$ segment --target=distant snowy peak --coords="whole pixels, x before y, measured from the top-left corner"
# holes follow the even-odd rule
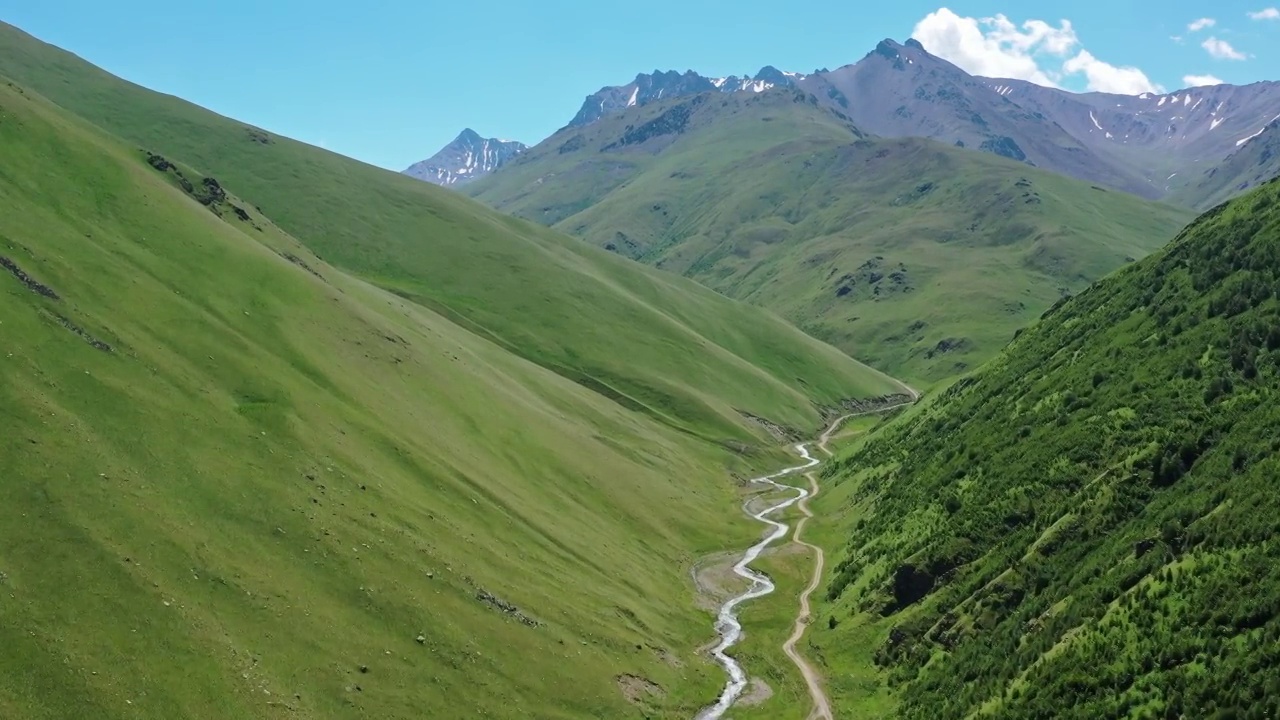
[[[790,87],[809,76],[803,74],[783,71],[767,65],[754,76],[709,78],[689,70],[682,74],[675,71],[657,71],[639,75],[628,85],[606,87],[587,97],[578,113],[569,124],[570,128],[584,126],[633,106],[642,105],[668,98],[685,96],[708,92],[762,92],[774,87]]]
[[[527,149],[526,145],[520,142],[483,137],[468,127],[457,138],[431,157],[407,168],[403,173],[420,180],[443,186],[455,186],[470,182],[494,171]]]

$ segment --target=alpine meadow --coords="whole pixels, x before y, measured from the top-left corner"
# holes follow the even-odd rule
[[[897,42],[854,29],[871,50],[834,69],[712,76],[689,70],[626,74],[597,89],[574,86],[633,62],[634,43],[664,63],[729,51],[723,36],[684,49],[665,9],[628,20],[628,42],[604,42],[607,15],[548,8],[536,24],[497,3],[469,32],[489,45],[459,54],[454,7],[345,8],[342,22],[285,0],[252,20],[230,5],[197,29],[190,9],[119,6],[119,22],[84,32],[97,12],[24,8],[17,22],[66,50],[0,21],[0,718],[475,718],[768,720],[1046,718],[1268,718],[1280,715],[1280,410],[1280,81],[1259,77],[1269,10],[1198,19],[1185,32],[1188,48],[1235,60],[1241,85],[1193,74],[1176,90],[1084,51],[1088,15],[1059,24],[920,7],[917,37]],[[393,116],[354,128],[347,108],[315,100],[319,81],[353,97],[397,87],[384,106],[424,124],[415,142]],[[391,58],[431,58],[354,92],[295,52],[318,48],[367,78]],[[771,40],[751,40],[751,52],[786,54],[831,37],[779,16]],[[336,147],[396,147],[396,169],[303,142],[318,126],[348,133]],[[269,44],[213,32],[234,16],[267,34],[278,16],[302,18]],[[364,34],[395,19],[432,37],[430,53]],[[529,77],[584,98],[578,107],[547,91],[537,107],[501,95]],[[238,120],[202,107],[265,91],[279,102]],[[520,54],[519,78],[485,75],[488,58]],[[591,47],[600,63],[571,74],[550,69]],[[901,8],[883,8],[859,22],[899,31]],[[689,5],[685,22],[739,26]],[[536,131],[549,106],[566,124]],[[133,82],[166,77],[170,95]],[[538,137],[480,134],[529,127]]]

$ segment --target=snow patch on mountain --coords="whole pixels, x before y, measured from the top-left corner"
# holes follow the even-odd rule
[[[1235,144],[1237,148],[1260,136],[1270,128],[1271,124],[1280,119],[1280,114],[1278,114],[1267,123],[1264,127],[1253,134],[1239,140]]]

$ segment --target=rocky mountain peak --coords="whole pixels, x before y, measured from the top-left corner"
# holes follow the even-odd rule
[[[431,157],[407,168],[402,173],[424,181],[443,186],[455,186],[470,182],[495,170],[527,149],[523,143],[495,138],[485,138],[471,128],[465,128],[455,139]]]
[[[755,75],[754,80],[768,82],[777,86],[786,85],[792,82],[792,78],[798,75],[795,73],[786,73],[771,65],[766,65]]]
[[[871,54],[879,55],[891,59],[896,59],[901,53],[903,46],[892,39],[887,38],[879,42]]]
[[[761,92],[776,87],[792,87],[809,75],[784,71],[767,64],[754,76],[745,75],[711,78],[690,70],[684,72],[655,70],[651,73],[641,73],[628,85],[605,87],[586,97],[581,108],[570,122],[568,127],[578,127],[590,124],[604,117],[621,112],[630,107],[672,98],[699,94],[705,92]]]

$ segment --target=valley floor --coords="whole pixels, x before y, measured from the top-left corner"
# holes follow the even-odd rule
[[[699,720],[715,720],[731,709],[743,706],[754,707],[763,704],[755,698],[741,695],[751,684],[763,688],[763,681],[750,681],[748,670],[726,651],[740,640],[744,632],[736,610],[741,604],[766,597],[776,591],[776,585],[769,577],[751,568],[749,564],[766,552],[773,542],[787,534],[789,526],[770,517],[794,507],[802,515],[794,524],[789,547],[801,549],[800,556],[813,555],[813,568],[807,584],[798,593],[798,606],[791,632],[781,644],[781,651],[802,677],[810,705],[808,720],[833,720],[832,708],[821,675],[796,648],[811,620],[811,596],[823,579],[825,556],[823,549],[802,539],[803,528],[814,515],[808,506],[809,500],[819,493],[818,479],[813,469],[821,462],[809,453],[809,444],[815,444],[823,455],[834,457],[828,445],[839,428],[851,419],[889,413],[918,401],[921,394],[902,383],[907,393],[901,401],[890,401],[874,408],[837,417],[813,442],[795,446],[805,464],[752,480],[752,484],[767,486],[763,495],[751,497],[744,506],[748,515],[773,529],[763,540],[750,547],[737,563],[726,567],[723,554],[708,559],[691,573],[700,591],[708,595],[723,594],[726,581],[734,584],[731,573],[749,581],[751,585],[742,592],[726,596],[719,608],[717,625],[722,641],[710,650],[725,669],[730,679],[717,703],[698,715]],[[801,471],[809,487],[788,485],[778,481]],[[780,499],[765,501],[759,510],[760,501],[778,492],[784,496]]]

